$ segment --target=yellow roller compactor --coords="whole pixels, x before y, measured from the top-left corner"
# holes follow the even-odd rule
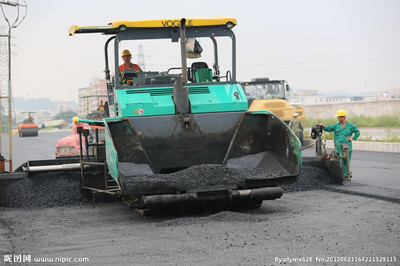
[[[240,82],[245,91],[246,96],[249,102],[249,111],[254,111],[267,110],[271,112],[277,116],[283,121],[288,124],[291,119],[293,118],[293,114],[297,112],[298,114],[298,119],[301,121],[305,121],[306,117],[305,115],[305,111],[302,107],[298,105],[295,107],[288,103],[287,100],[286,94],[289,90],[289,84],[284,80],[270,80],[267,78],[256,78],[249,82]]]

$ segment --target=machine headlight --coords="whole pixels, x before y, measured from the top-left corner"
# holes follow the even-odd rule
[[[235,25],[231,22],[228,22],[226,25],[226,26],[228,29],[232,29]]]

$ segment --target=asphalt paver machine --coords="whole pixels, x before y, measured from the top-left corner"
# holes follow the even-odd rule
[[[216,18],[206,19],[170,19],[135,21],[115,21],[103,26],[71,26],[69,35],[95,33],[110,35],[105,45],[105,66],[108,99],[106,103],[110,116],[101,121],[89,120],[79,121],[105,127],[105,141],[88,144],[88,155],[82,157],[81,164],[83,187],[93,191],[120,194],[125,202],[138,209],[156,208],[168,205],[200,204],[215,201],[227,203],[259,203],[265,200],[279,198],[283,192],[279,185],[295,182],[301,168],[301,149],[300,142],[286,124],[267,110],[249,112],[247,99],[241,85],[236,82],[236,38],[232,29],[237,23],[236,18]],[[180,57],[181,65],[171,65],[162,71],[150,71],[138,72],[133,69],[127,69],[120,73],[119,68],[120,45],[125,41],[170,40]],[[213,46],[214,62],[195,62],[187,67],[187,56],[201,53],[201,49],[191,49],[189,42],[198,45],[198,39],[210,41]],[[228,38],[230,42],[231,57],[229,69],[221,76],[218,54],[220,48],[217,44],[219,38]],[[114,64],[109,65],[109,45],[113,51]],[[89,135],[83,129],[79,131],[83,139]],[[120,82],[127,79],[133,79],[130,85]]]

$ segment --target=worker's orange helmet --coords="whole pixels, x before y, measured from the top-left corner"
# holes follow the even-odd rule
[[[73,123],[77,123],[79,119],[80,118],[76,116],[74,117],[73,117],[72,121]]]
[[[336,117],[346,117],[347,115],[346,111],[341,109],[337,111]]]
[[[131,56],[131,54],[129,50],[123,50],[121,57],[127,56]]]

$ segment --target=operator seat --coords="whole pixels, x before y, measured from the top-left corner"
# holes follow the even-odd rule
[[[196,62],[192,63],[191,67],[188,71],[188,80],[192,81],[193,82],[199,82],[197,83],[204,82],[212,82],[213,80],[212,70],[208,67],[207,63],[203,62]]]

